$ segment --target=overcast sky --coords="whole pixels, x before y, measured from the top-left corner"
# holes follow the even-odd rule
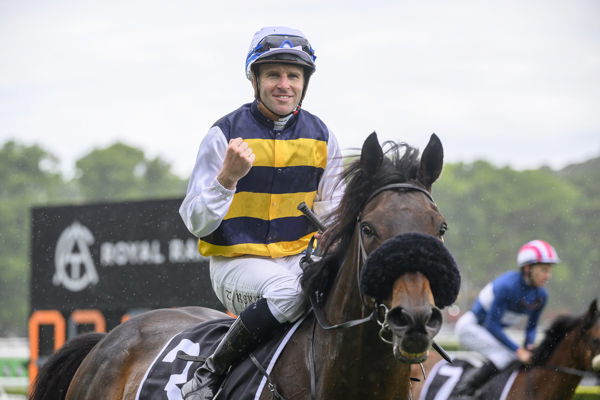
[[[317,68],[303,107],[321,117],[337,136],[343,148],[358,148],[369,133],[376,130],[381,138],[407,142],[423,149],[433,131],[441,138],[448,162],[483,160],[520,169],[549,165],[554,168],[600,156],[600,0],[393,0],[215,1],[193,0],[0,0],[0,145],[11,139],[41,146],[61,158],[64,170],[72,170],[75,160],[95,149],[120,141],[144,150],[149,157],[159,156],[173,165],[175,171],[185,177],[191,172],[200,140],[216,119],[252,99],[252,89],[244,74],[244,62],[252,35],[262,26],[287,25],[304,31],[317,53]]]

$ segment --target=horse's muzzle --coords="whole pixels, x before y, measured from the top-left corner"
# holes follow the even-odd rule
[[[393,345],[395,358],[402,362],[409,363],[419,363],[425,361],[435,336],[440,330],[442,325],[443,319],[441,311],[435,306],[428,305],[410,308],[398,306],[389,311],[387,317],[388,325],[393,337]]]

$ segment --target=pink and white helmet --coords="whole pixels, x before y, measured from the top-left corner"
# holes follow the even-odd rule
[[[527,243],[521,247],[518,253],[517,260],[519,267],[523,267],[525,265],[540,263],[554,264],[558,264],[560,260],[554,248],[548,243],[542,240],[534,240]]]

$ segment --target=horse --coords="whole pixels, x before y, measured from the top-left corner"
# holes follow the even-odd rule
[[[524,365],[517,361],[495,376],[475,394],[475,399],[535,400],[565,400],[572,399],[576,389],[585,375],[599,374],[600,370],[600,314],[596,300],[593,300],[585,313],[580,316],[564,315],[558,316],[546,330],[544,338],[534,351],[531,364]],[[449,393],[457,380],[447,378],[451,375],[458,377],[461,371],[453,371],[452,366],[432,353],[428,361],[424,365],[426,371],[431,371],[424,386],[413,384],[412,393],[414,398],[423,400],[434,399],[439,400],[454,399]],[[433,383],[438,375],[442,375],[442,380],[448,383],[446,388],[440,388],[434,394]]]
[[[364,142],[360,153],[346,168],[340,179],[345,182],[346,188],[324,237],[319,257],[308,247],[300,284],[312,308],[299,323],[273,367],[264,371],[269,383],[256,398],[262,400],[273,398],[292,400],[324,399],[333,400],[374,399],[407,399],[410,395],[410,364],[425,361],[443,322],[441,309],[453,303],[460,289],[460,275],[453,258],[442,242],[448,225],[432,198],[431,187],[441,174],[444,148],[434,133],[419,158],[419,149],[404,143],[385,142],[381,145],[374,131]],[[30,400],[63,399],[135,399],[146,373],[160,351],[173,336],[192,327],[231,317],[218,311],[200,307],[182,307],[149,311],[123,322],[107,334],[80,335],[70,340],[42,366],[31,390]],[[172,398],[181,398],[177,386]],[[151,398],[167,398],[158,393]]]

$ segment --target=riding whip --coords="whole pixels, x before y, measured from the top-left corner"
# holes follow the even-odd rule
[[[301,202],[298,206],[297,208],[317,227],[319,232],[321,233],[325,232],[326,228],[320,221],[316,215],[310,209],[305,202]]]

